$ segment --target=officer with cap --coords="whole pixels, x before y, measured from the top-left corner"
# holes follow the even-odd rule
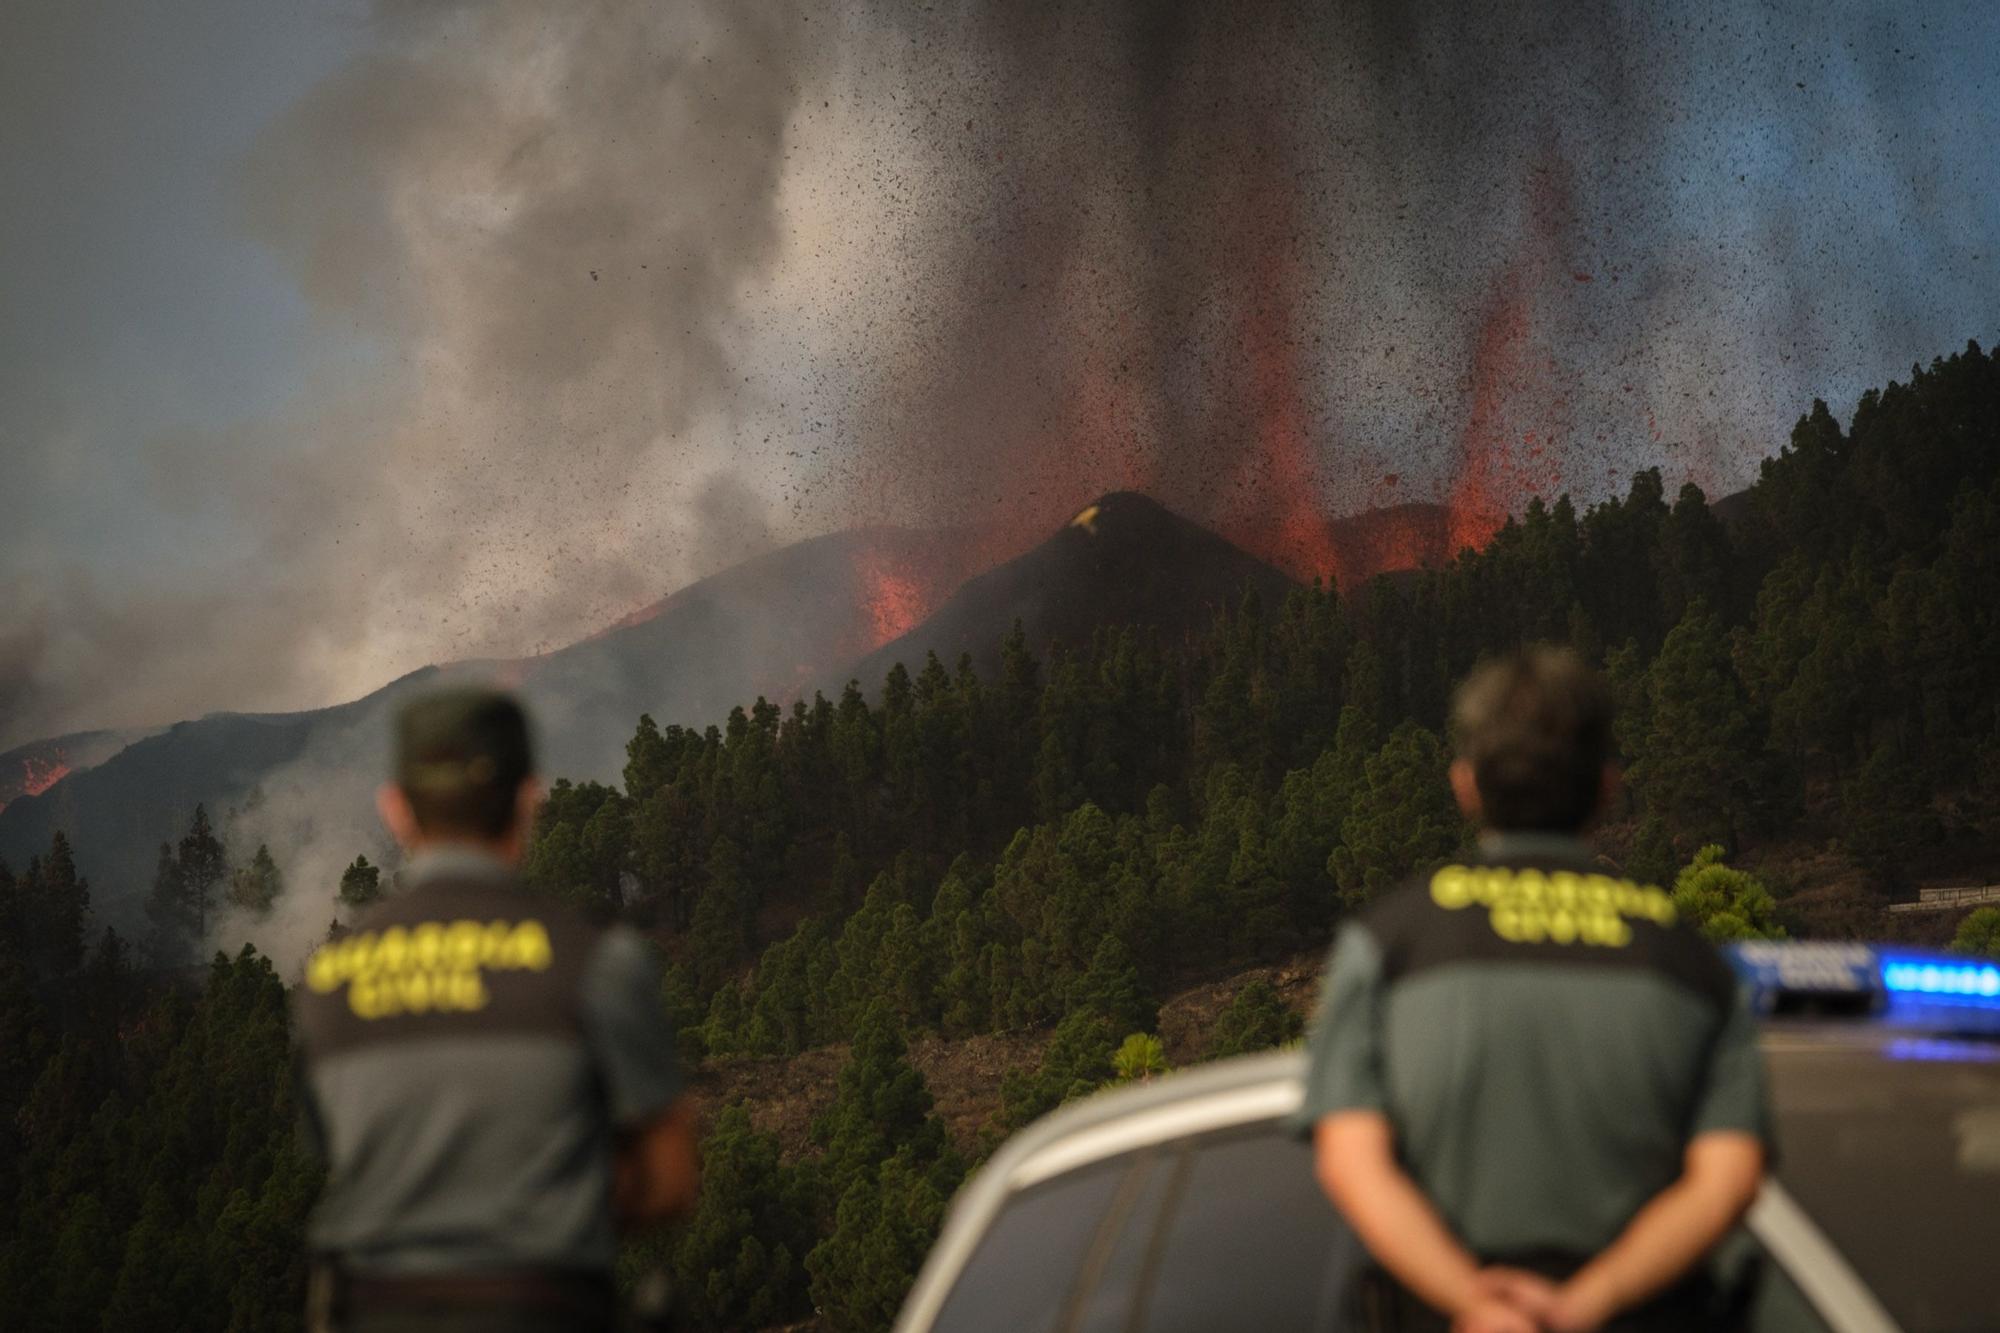
[[[305,1109],[329,1168],[308,1232],[315,1253],[309,1326],[346,1333],[390,1333],[397,1330],[594,1330],[613,1326],[615,1230],[665,1219],[690,1207],[697,1180],[693,1124],[660,1005],[660,973],[645,942],[626,928],[600,929],[558,903],[521,892],[516,877],[538,798],[526,717],[513,698],[487,689],[453,688],[416,697],[398,715],[394,780],[377,794],[380,815],[409,855],[396,892],[311,956],[296,1004]]]
[[[1676,913],[1667,893],[1605,871],[1579,839],[1617,785],[1610,757],[1612,710],[1602,681],[1569,651],[1537,647],[1482,666],[1455,698],[1452,785],[1462,809],[1482,827],[1478,856],[1440,869],[1365,909],[1337,935],[1311,1044],[1303,1116],[1313,1131],[1318,1178],[1375,1260],[1355,1287],[1355,1323],[1360,1328],[1519,1333],[1541,1330],[1687,1330],[1720,1326],[1699,1262],[1741,1217],[1759,1189],[1769,1141],[1762,1071],[1750,1018],[1727,963]]]

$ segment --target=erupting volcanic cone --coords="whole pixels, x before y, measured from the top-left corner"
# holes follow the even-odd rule
[[[1233,605],[1252,587],[1273,607],[1296,585],[1284,573],[1140,493],[1114,492],[1081,509],[1070,522],[1028,553],[969,581],[928,621],[862,659],[851,674],[872,689],[898,660],[914,671],[932,650],[949,664],[968,652],[984,672],[997,661],[999,647],[1018,619],[1037,652],[1052,642],[1083,643],[1098,626],[1143,625],[1175,635],[1204,625],[1219,607]]]

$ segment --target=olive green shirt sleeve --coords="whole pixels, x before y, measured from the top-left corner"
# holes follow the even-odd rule
[[[1383,1070],[1383,975],[1380,947],[1366,928],[1351,924],[1342,930],[1333,948],[1323,984],[1321,1002],[1309,1042],[1303,1102],[1295,1120],[1298,1128],[1306,1130],[1328,1115],[1349,1110],[1387,1110]]]
[[[607,932],[592,959],[583,984],[583,1010],[586,1035],[602,1081],[612,1121],[618,1128],[634,1128],[667,1109],[682,1092],[683,1082],[675,1054],[675,1035],[661,1005],[661,970],[650,948],[636,933],[621,927]]]
[[[1745,989],[1739,987],[1711,1048],[1706,1076],[1689,1129],[1689,1138],[1716,1131],[1732,1131],[1752,1134],[1761,1140],[1769,1153],[1773,1144],[1762,1055],[1758,1047],[1756,1026]]]

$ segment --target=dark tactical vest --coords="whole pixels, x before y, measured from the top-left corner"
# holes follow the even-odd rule
[[[1335,945],[1311,1052],[1302,1122],[1353,1107],[1380,1108],[1390,1117],[1404,1164],[1455,1233],[1482,1255],[1552,1253],[1587,1256],[1612,1241],[1641,1205],[1678,1176],[1688,1138],[1716,1128],[1769,1135],[1755,1030],[1727,963],[1676,911],[1666,891],[1601,872],[1578,847],[1575,855],[1503,855],[1443,868],[1372,904],[1347,923]]]
[[[305,1099],[328,1161],[328,1182],[310,1228],[313,1245],[366,1272],[458,1272],[513,1268],[607,1268],[614,1254],[608,1204],[611,1140],[581,992],[603,933],[563,905],[522,894],[494,867],[490,873],[449,871],[363,913],[352,931],[312,954],[296,999]]]

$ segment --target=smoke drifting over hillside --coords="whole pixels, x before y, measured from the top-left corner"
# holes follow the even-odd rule
[[[214,528],[240,555],[197,580],[145,578],[116,589],[38,554],[12,591],[23,616],[0,637],[0,738],[45,734],[75,716],[166,718],[218,708],[298,707],[351,697],[425,661],[536,652],[584,636],[681,583],[769,548],[774,499],[745,482],[730,387],[743,379],[728,341],[743,286],[770,266],[781,244],[774,208],[802,62],[803,19],[722,5],[480,3],[379,6],[363,53],[263,131],[235,183],[243,224],[283,261],[343,354],[312,373],[302,394],[264,419],[149,443],[161,501]]]
[[[1377,505],[1432,499],[1452,506],[1451,537],[1474,542],[1530,491],[1604,495],[1641,465],[1720,489],[1740,485],[1814,395],[1842,397],[1989,329],[1995,304],[1994,13],[1983,5],[1844,19],[1800,2],[1723,16],[1649,4],[1172,3],[795,5],[481,2],[379,5],[356,57],[264,131],[238,183],[246,225],[284,264],[343,350],[270,416],[148,446],[161,493],[242,553],[230,576],[193,588],[83,580],[53,552],[10,566],[15,617],[0,638],[0,744],[77,727],[350,697],[422,661],[528,652],[585,635],[681,582],[774,543],[865,522],[976,528],[995,559],[1018,551],[1104,490],[1140,488],[1298,575],[1343,573],[1323,520]]]

